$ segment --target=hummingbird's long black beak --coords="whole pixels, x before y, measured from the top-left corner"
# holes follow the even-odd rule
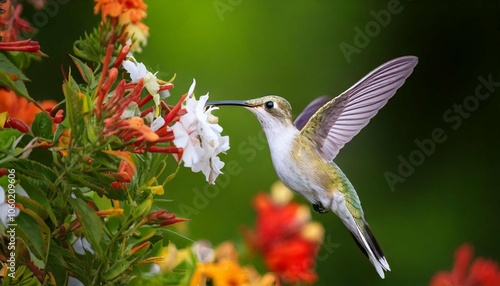
[[[234,106],[253,107],[247,103],[243,100],[223,100],[219,101],[214,101],[206,102],[205,105],[206,107],[211,106],[221,106],[225,105],[232,106],[230,105]]]

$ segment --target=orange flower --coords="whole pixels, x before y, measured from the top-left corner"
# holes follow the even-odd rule
[[[237,262],[225,260],[217,263],[198,263],[197,267],[194,273],[190,283],[191,286],[204,285],[203,280],[208,279],[212,281],[214,285],[226,286],[235,285],[242,285],[248,283],[248,276],[244,269],[239,266]]]
[[[103,22],[107,16],[115,18],[119,17],[120,24],[136,23],[140,21],[146,17],[146,11],[147,5],[141,0],[95,0],[96,4],[94,8],[94,13],[98,14],[100,10]]]
[[[34,121],[35,115],[41,111],[37,106],[30,102],[26,99],[17,95],[12,91],[4,89],[0,89],[0,112],[8,112],[10,118],[15,118],[20,120],[29,125]],[[57,103],[52,100],[45,100],[39,103],[46,110],[51,110]]]
[[[141,46],[147,45],[147,38],[149,35],[149,28],[141,22],[147,15],[146,11],[147,5],[141,0],[95,0],[96,4],[94,8],[95,15],[101,11],[102,22],[108,17],[118,19],[118,24],[119,24],[125,27],[123,32],[126,36],[127,39],[133,39],[131,50],[141,52]]]
[[[482,258],[478,258],[474,260],[470,268],[469,274],[467,274],[467,268],[473,254],[473,250],[472,246],[468,244],[464,244],[457,249],[455,253],[455,264],[451,272],[442,271],[437,273],[432,279],[430,283],[431,286],[459,286],[495,286],[500,285],[500,272],[498,264],[496,262]]]
[[[139,132],[145,140],[152,143],[158,141],[159,137],[156,133],[152,131],[150,127],[144,124],[144,119],[139,117],[133,117],[125,120],[129,125],[130,129],[134,130]]]
[[[192,249],[199,262],[191,279],[190,285],[204,285],[210,283],[214,285],[231,286],[231,285],[248,286],[268,286],[277,285],[275,276],[271,273],[267,273],[262,276],[252,267],[246,266],[241,267],[238,263],[238,253],[233,242],[223,242],[214,250],[202,243],[198,243],[193,245]]]

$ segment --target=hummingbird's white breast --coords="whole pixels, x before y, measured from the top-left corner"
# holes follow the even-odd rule
[[[305,197],[309,202],[314,203],[318,201],[320,194],[325,194],[324,189],[318,179],[318,175],[310,163],[314,159],[301,145],[296,142],[300,132],[292,125],[279,128],[264,128],[268,141],[273,164],[277,174],[281,181],[290,189]]]

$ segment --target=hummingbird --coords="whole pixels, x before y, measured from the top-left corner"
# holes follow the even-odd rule
[[[390,271],[389,265],[365,218],[357,192],[347,177],[333,161],[344,145],[360,132],[403,84],[412,72],[418,61],[416,56],[404,56],[389,61],[376,68],[340,95],[332,99],[325,96],[314,99],[292,123],[291,104],[282,97],[271,95],[249,100],[227,100],[207,102],[205,106],[221,106],[226,105],[241,106],[251,111],[258,119],[266,135],[274,168],[280,180],[290,189],[310,202],[317,213],[325,214],[330,210],[339,217],[350,232],[358,245],[373,265],[381,278],[385,278],[384,271]]]

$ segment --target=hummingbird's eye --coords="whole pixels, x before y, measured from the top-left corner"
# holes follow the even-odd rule
[[[265,103],[265,107],[268,109],[272,109],[274,107],[274,103],[273,101],[269,101]]]

